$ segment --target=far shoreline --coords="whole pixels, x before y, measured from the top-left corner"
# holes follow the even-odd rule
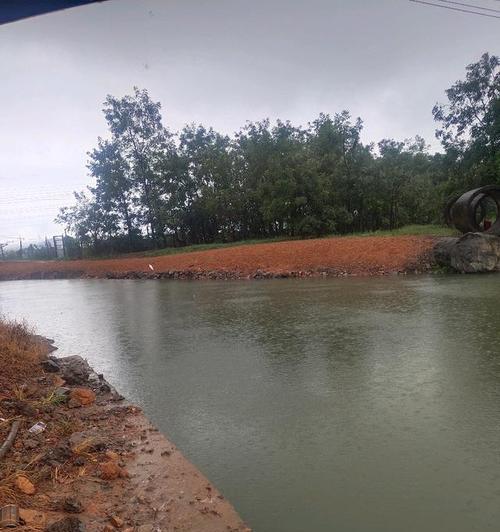
[[[357,276],[361,277],[430,272],[434,267],[432,251],[438,237],[422,235],[406,236],[354,236],[347,238],[327,238],[263,243],[159,256],[124,257],[108,259],[87,259],[40,261],[0,261],[0,280],[61,279],[175,279],[198,280],[231,280]]]

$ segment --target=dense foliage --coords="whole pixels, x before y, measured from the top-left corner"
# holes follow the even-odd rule
[[[401,141],[382,139],[377,146],[361,142],[362,119],[353,120],[347,110],[334,115],[322,114],[306,127],[296,126],[287,121],[271,124],[269,120],[247,123],[233,138],[199,125],[188,125],[175,135],[162,124],[160,104],[152,101],[146,90],[134,89],[134,94],[123,98],[107,97],[103,111],[111,134],[108,139],[99,138],[95,149],[89,153],[88,169],[95,182],[86,192],[75,193],[76,205],[62,209],[57,219],[74,236],[81,247],[96,252],[105,252],[277,236],[306,236],[394,228],[407,224],[423,224],[441,221],[443,205],[448,195],[478,185],[500,182],[500,59],[485,53],[478,62],[467,66],[465,81],[459,81],[446,91],[448,104],[434,106],[433,114],[440,127],[436,133],[443,143],[444,154],[429,154],[423,138]]]

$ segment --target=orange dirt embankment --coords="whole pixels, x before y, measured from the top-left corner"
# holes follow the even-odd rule
[[[430,253],[435,241],[432,237],[412,236],[400,236],[386,237],[374,236],[318,239],[237,246],[217,249],[152,257],[126,257],[114,259],[104,259],[61,261],[5,261],[0,263],[0,279],[61,278],[72,277],[121,278],[251,278],[276,277],[305,277],[315,275],[337,276],[342,275],[378,275],[397,272],[426,271],[430,266]]]

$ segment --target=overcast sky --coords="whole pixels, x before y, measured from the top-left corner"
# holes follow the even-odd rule
[[[465,65],[477,60],[484,51],[500,54],[500,19],[475,16],[398,0],[111,0],[103,3],[71,9],[0,26],[0,243],[20,235],[30,240],[62,232],[52,221],[60,207],[72,201],[72,191],[84,188],[90,182],[86,169],[86,152],[95,146],[97,137],[107,135],[101,106],[107,94],[121,96],[131,92],[133,85],[148,89],[153,99],[161,102],[164,123],[174,131],[188,122],[200,122],[231,134],[248,120],[279,117],[304,125],[322,112],[333,113],[346,109],[365,120],[364,141],[375,142],[387,136],[401,139],[419,134],[437,150],[431,109],[436,101],[444,101],[444,90],[463,76]],[[500,9],[500,2],[493,0],[469,0],[475,4]]]

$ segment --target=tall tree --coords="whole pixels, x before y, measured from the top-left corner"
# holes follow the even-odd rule
[[[153,240],[157,245],[160,239],[166,244],[165,221],[162,215],[162,180],[161,169],[165,167],[164,162],[165,153],[173,148],[171,135],[163,125],[160,112],[161,106],[159,102],[153,102],[146,90],[140,90],[135,86],[133,95],[120,98],[107,96],[104,108],[104,114],[111,132],[113,144],[117,147],[130,169],[130,177],[134,186],[139,192],[138,209],[143,221],[148,227]]]
[[[446,91],[448,104],[436,104],[433,109],[434,119],[441,123],[441,128],[437,130],[436,135],[442,142],[447,153],[460,163],[465,187],[500,181],[500,57],[484,53],[480,60],[467,66],[465,80],[458,81]]]

